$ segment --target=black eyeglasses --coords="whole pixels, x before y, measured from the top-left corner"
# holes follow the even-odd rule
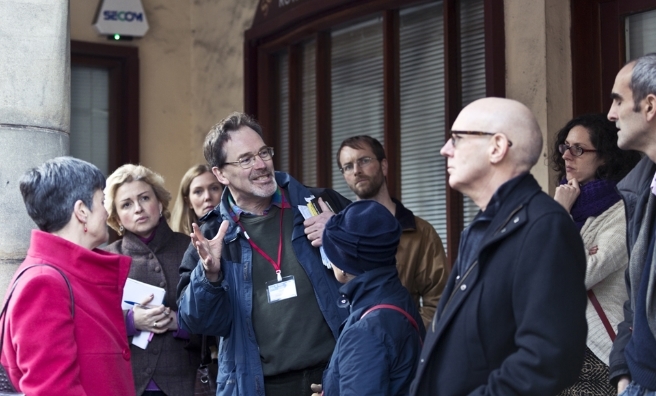
[[[376,159],[377,158],[367,157],[363,157],[356,160],[356,164],[357,164],[359,168],[363,168],[369,165],[372,161]],[[346,163],[340,168],[339,168],[342,173],[345,174],[350,174],[354,172],[355,166],[353,163]]]
[[[459,131],[453,130],[449,133],[451,133],[451,138],[450,138],[452,145],[454,148],[456,147],[457,139],[456,140],[457,135],[465,135],[484,136],[488,136],[486,135],[492,136],[498,134],[496,133],[489,132],[471,131]],[[506,139],[508,140],[508,147],[512,147],[513,143],[510,139]]]
[[[258,156],[264,161],[271,160],[274,154],[274,149],[271,147],[263,147],[258,153],[254,154],[248,154],[240,158],[236,161],[229,162],[225,162],[225,164],[238,165],[244,169],[248,169],[254,166],[256,160],[256,156]]]
[[[583,155],[584,153],[589,152],[594,152],[598,151],[596,150],[585,149],[577,145],[574,145],[570,146],[566,144],[560,144],[558,147],[560,153],[564,155],[567,150],[569,150],[572,155],[578,157]]]

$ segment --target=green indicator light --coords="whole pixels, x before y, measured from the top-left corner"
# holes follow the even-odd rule
[[[118,34],[116,34],[113,36],[115,40],[120,40],[121,36]]]

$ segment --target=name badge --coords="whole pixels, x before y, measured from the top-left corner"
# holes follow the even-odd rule
[[[268,302],[273,303],[287,299],[292,298],[297,296],[297,292],[294,277],[292,276],[287,276],[278,281],[278,280],[266,282],[267,290]]]

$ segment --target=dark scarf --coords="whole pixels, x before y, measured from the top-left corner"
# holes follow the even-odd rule
[[[615,187],[616,183],[608,180],[594,180],[580,186],[580,194],[571,209],[570,213],[579,231],[583,226],[589,217],[597,217],[621,199]],[[564,179],[559,184],[566,184],[568,180]]]

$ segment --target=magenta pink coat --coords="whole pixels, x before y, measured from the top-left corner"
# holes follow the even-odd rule
[[[71,316],[69,291],[63,278],[55,269],[44,266],[29,269],[20,279],[9,305],[1,358],[2,365],[7,369],[12,383],[24,393],[31,396],[48,395],[61,395],[128,396],[135,395],[130,359],[130,353],[121,306],[122,291],[128,274],[131,261],[129,257],[112,254],[99,250],[89,250],[49,233],[33,230],[30,247],[26,258],[16,273],[31,265],[46,263],[61,269],[69,279],[75,297],[75,318]]]

